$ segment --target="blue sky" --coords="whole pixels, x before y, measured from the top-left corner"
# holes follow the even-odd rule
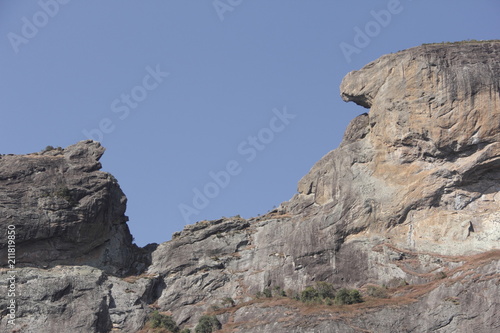
[[[77,0],[5,1],[0,3],[0,107],[1,112],[0,153],[24,154],[41,150],[48,145],[65,147],[90,137],[101,140],[107,150],[102,159],[103,170],[114,174],[128,198],[129,225],[138,245],[169,240],[173,232],[181,230],[187,223],[239,214],[246,218],[262,214],[295,195],[298,180],[324,155],[338,145],[349,121],[366,110],[351,103],[347,104],[339,98],[339,85],[344,75],[383,55],[425,43],[471,39],[498,39],[500,4],[497,0],[464,1],[396,0],[372,1],[238,0],[174,1]]]

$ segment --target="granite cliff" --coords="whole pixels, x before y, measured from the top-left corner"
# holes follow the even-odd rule
[[[370,110],[350,122],[340,146],[322,157],[298,183],[298,194],[268,214],[247,220],[237,217],[198,222],[173,235],[171,242],[139,248],[132,244],[125,214],[126,199],[113,176],[101,171],[98,160],[105,150],[97,142],[84,141],[69,147],[20,156],[0,156],[0,222],[4,241],[10,224],[16,227],[16,326],[8,327],[8,295],[0,295],[2,326],[14,332],[155,332],[146,321],[154,309],[171,316],[180,327],[193,329],[203,314],[215,315],[226,332],[492,332],[500,329],[500,102],[500,41],[424,45],[384,56],[345,77],[340,88],[342,97]],[[289,296],[300,295],[306,288],[324,282],[336,289],[357,288],[365,302],[350,305],[308,304]],[[8,277],[6,242],[0,242],[3,281]]]

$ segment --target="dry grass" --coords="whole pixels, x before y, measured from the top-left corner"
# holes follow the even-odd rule
[[[239,252],[234,252],[229,255],[230,256],[235,258],[239,258],[241,257],[241,253]]]
[[[460,44],[479,43],[485,43],[496,42],[500,42],[500,40],[482,40],[468,39],[470,40],[466,40],[451,42],[432,43],[425,43],[422,45],[453,45]]]
[[[158,303],[158,300],[156,301],[152,304],[149,304],[148,307],[155,310],[159,310],[161,308]]]
[[[492,260],[496,260],[500,259],[500,250],[493,250],[469,256],[460,256],[444,255],[430,252],[412,251],[398,248],[390,244],[385,243],[375,246],[372,250],[379,253],[383,251],[383,247],[386,247],[396,252],[404,254],[408,257],[407,258],[393,263],[396,265],[404,272],[410,275],[429,279],[430,280],[443,279],[454,274],[459,271],[463,271],[468,270],[474,267],[478,267]],[[446,269],[436,272],[437,268],[435,268],[427,272],[420,272],[414,271],[419,268],[419,261],[417,257],[423,255],[441,259],[445,263],[462,263],[461,266],[451,269]]]
[[[122,278],[122,280],[128,283],[134,283],[140,279],[144,278],[151,279],[157,277],[157,275],[156,274],[152,274],[142,273],[144,274],[136,275],[132,275]]]
[[[28,158],[43,159],[60,159],[64,158],[64,155],[62,153],[57,155],[41,155],[37,153],[31,153],[33,154],[21,155]]]
[[[350,305],[328,305],[308,304],[286,297],[261,298],[238,304],[230,308],[220,309],[211,313],[216,315],[229,314],[229,321],[220,332],[244,332],[244,327],[255,327],[257,322],[234,322],[233,314],[239,309],[251,306],[271,309],[277,307],[286,308],[285,312],[289,316],[281,317],[280,322],[290,321],[290,324],[297,325],[293,320],[297,314],[306,318],[313,316],[320,317],[324,316],[329,319],[343,319],[348,323],[350,319],[368,312],[375,311],[383,307],[400,307],[417,301],[422,297],[443,284],[447,285],[462,280],[482,281],[494,279],[500,279],[500,273],[493,273],[485,275],[476,273],[478,268],[496,260],[500,260],[500,249],[469,256],[448,256],[434,255],[451,262],[460,262],[464,265],[449,270],[444,273],[424,273],[433,278],[428,283],[416,285],[409,285],[386,289],[388,298],[382,298],[363,295],[364,302]],[[449,297],[445,300],[456,304],[460,302],[457,297]],[[400,251],[410,254],[425,254],[423,253],[412,253],[408,251]]]
[[[138,333],[171,333],[171,331],[164,328],[151,328],[149,324],[150,323],[146,324],[144,328],[143,328],[139,331],[135,332]]]
[[[270,213],[269,215],[265,215],[267,218],[267,216],[274,219],[278,219],[283,218],[281,219],[290,218],[294,217],[290,214],[274,213]]]
[[[387,298],[368,296],[365,291],[363,295],[364,302],[350,305],[336,305],[308,304],[286,297],[260,298],[237,304],[231,307],[218,309],[209,312],[208,315],[228,315],[228,320],[218,333],[224,333],[243,332],[250,327],[268,324],[267,320],[242,322],[235,322],[234,317],[237,310],[248,307],[254,307],[265,309],[282,308],[282,313],[287,314],[278,320],[286,325],[309,325],[309,318],[335,320],[342,320],[356,330],[363,331],[359,328],[353,326],[348,322],[353,318],[369,312],[376,311],[383,307],[399,307],[416,302],[433,290],[442,285],[450,285],[460,281],[468,282],[483,281],[497,279],[500,285],[500,273],[494,272],[487,274],[480,274],[478,268],[500,259],[500,249],[469,256],[447,256],[429,253],[405,251],[388,245],[394,250],[406,254],[409,259],[413,261],[415,256],[424,254],[439,258],[444,262],[463,263],[458,267],[447,270],[442,274],[438,272],[422,273],[412,272],[419,275],[431,277],[429,282],[417,285],[408,285],[384,289],[387,293]],[[444,300],[458,305],[461,301],[456,297],[448,297]],[[142,330],[138,333],[164,333],[165,331]],[[303,322],[296,322],[297,317],[303,317]]]

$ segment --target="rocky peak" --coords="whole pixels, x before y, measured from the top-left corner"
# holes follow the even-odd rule
[[[352,101],[362,106],[370,108],[370,125],[373,135],[389,146],[419,144],[425,150],[420,154],[443,157],[447,155],[469,151],[474,145],[487,144],[499,141],[498,125],[500,120],[498,112],[500,84],[500,64],[495,57],[500,50],[500,42],[486,42],[482,43],[466,43],[426,45],[383,56],[360,70],[347,74],[341,85],[341,96],[346,101]],[[419,141],[428,141],[426,146]]]
[[[100,170],[102,166],[98,161],[104,153],[105,149],[100,143],[90,140],[85,140],[87,141],[82,141],[74,145],[68,147],[63,150],[63,155],[70,165],[80,168],[84,168],[81,170],[90,171]]]
[[[298,195],[286,205],[291,212],[298,215],[306,207],[326,212],[339,221],[350,220],[346,228],[364,229],[384,235],[394,232],[393,238],[399,238],[398,246],[422,250],[438,250],[443,253],[459,254],[496,248],[499,235],[497,223],[498,192],[500,175],[500,62],[496,56],[500,53],[500,42],[426,45],[384,56],[359,70],[347,74],[340,87],[342,99],[370,108],[369,113],[360,116],[352,121],[339,148],[329,153],[299,182]],[[476,234],[467,233],[471,224],[476,226]],[[458,240],[462,246],[455,246]],[[478,211],[486,212],[479,216]]]
[[[26,266],[47,268],[60,264],[84,264],[94,266],[116,274],[122,274],[132,269],[134,257],[134,247],[126,222],[126,198],[115,179],[109,174],[98,170],[102,167],[99,161],[105,149],[97,142],[86,140],[63,149],[48,147],[42,152],[23,155],[1,155],[0,160],[0,215],[2,219],[2,225],[15,225],[17,234],[16,259],[18,267]],[[6,252],[2,250],[2,259],[5,263]]]

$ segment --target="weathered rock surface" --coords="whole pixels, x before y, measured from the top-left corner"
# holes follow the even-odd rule
[[[88,266],[79,266],[56,266],[50,269],[28,268],[17,269],[16,301],[18,305],[16,324],[12,332],[27,332],[31,333],[50,332],[108,332],[119,329],[128,332],[136,332],[142,327],[150,310],[148,305],[155,301],[154,296],[160,283],[156,276],[144,276],[124,279],[109,275],[102,270]],[[9,328],[3,313],[2,331],[7,332],[4,328]],[[10,274],[2,274],[3,277]],[[2,305],[2,311],[6,307]]]
[[[364,190],[358,191],[361,199],[373,205],[371,232],[378,228],[384,233],[389,231],[392,241],[403,247],[449,254],[461,254],[489,250],[498,246],[500,216],[498,212],[499,203],[500,157],[500,65],[498,58],[500,43],[480,43],[424,46],[385,56],[346,76],[341,84],[341,94],[344,100],[353,101],[370,109],[365,130],[370,134],[355,146],[361,146],[360,156],[368,156],[369,163],[354,163],[351,169],[356,170],[365,167],[362,174],[369,174],[372,183],[383,180],[384,198],[379,197],[381,187],[377,187],[375,198]],[[301,181],[301,192],[314,181],[315,174],[310,174]],[[322,199],[323,186],[314,194]]]
[[[16,225],[16,266],[51,267],[58,264],[89,265],[100,268],[115,274],[126,274],[135,264],[135,249],[126,221],[129,219],[125,216],[126,198],[112,175],[99,171],[101,165],[98,161],[105,150],[99,143],[87,140],[64,149],[49,149],[40,153],[17,156],[11,155],[0,156],[0,216],[2,227],[2,238],[6,239],[7,225]],[[7,263],[3,242],[0,250],[2,263]]]
[[[2,156],[0,160],[0,221],[3,226],[14,223],[19,239],[19,268],[18,291],[17,329],[21,332],[138,332],[153,308],[169,314],[183,327],[194,327],[202,313],[214,313],[223,324],[223,332],[492,332],[500,329],[500,82],[500,42],[491,42],[426,45],[387,55],[346,76],[341,84],[341,97],[371,110],[351,121],[340,146],[323,157],[298,184],[298,194],[267,215],[247,220],[237,217],[198,222],[173,235],[172,241],[140,250],[132,246],[124,215],[125,199],[114,178],[98,170],[103,148],[89,140],[65,149],[23,156]],[[255,294],[267,288],[292,295],[321,280],[337,287],[359,288],[366,302],[347,306],[307,305],[287,297],[255,298]],[[385,299],[369,296],[369,285],[387,286]],[[5,327],[7,310],[2,312],[1,324]],[[2,309],[8,300],[0,294]],[[143,275],[122,277],[139,271]],[[236,305],[226,306],[230,297]]]

